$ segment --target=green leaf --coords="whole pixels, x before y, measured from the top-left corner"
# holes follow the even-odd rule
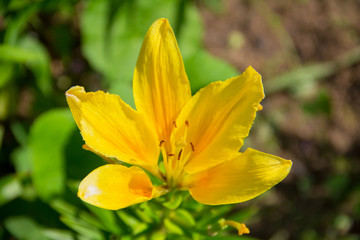
[[[71,218],[71,219],[76,218],[83,222],[87,225],[90,225],[92,229],[93,228],[102,228],[100,229],[106,230],[103,226],[103,225],[99,220],[89,213],[85,211],[79,209],[75,206],[68,203],[61,199],[56,199],[50,202],[50,206],[58,212],[63,216]]]
[[[80,132],[77,128],[69,138],[66,144],[65,154],[66,164],[66,172],[68,180],[73,180],[77,181],[76,185],[72,185],[71,189],[75,189],[74,193],[76,193],[80,181],[92,171],[98,167],[107,163],[101,158],[97,155],[90,151],[84,150],[82,147],[84,141],[81,136]]]
[[[189,192],[187,191],[185,191],[183,192],[187,194],[187,197],[185,194],[184,198],[186,198],[186,201],[183,202],[182,207],[183,208],[188,210],[194,213],[201,213],[209,209],[210,208],[206,205],[204,205],[196,201],[191,197]]]
[[[85,238],[86,239],[101,240],[105,239],[103,235],[99,229],[95,228],[87,223],[74,217],[68,216],[62,216],[60,219],[62,222]]]
[[[78,215],[78,209],[74,206],[68,203],[61,199],[55,199],[49,203],[50,206],[62,215],[67,215],[74,216]]]
[[[35,221],[28,217],[24,216],[15,216],[5,219],[4,224],[6,228],[12,235],[18,239],[27,240],[37,240],[48,239],[42,234],[40,226],[35,222]]]
[[[66,109],[55,109],[49,111],[38,117],[32,126],[31,126],[28,145],[32,155],[32,160],[33,170],[32,179],[35,187],[39,195],[42,199],[47,200],[63,192],[65,185],[65,170],[64,147],[75,126],[70,110]]]
[[[162,231],[157,231],[153,233],[152,234],[150,238],[150,240],[165,240],[166,238],[166,234]]]
[[[0,120],[4,120],[8,118],[13,115],[16,111],[17,109],[18,93],[18,89],[14,86],[8,85],[1,89],[0,90]]]
[[[314,99],[304,102],[303,105],[304,112],[309,113],[307,114],[314,115],[323,114],[330,115],[331,111],[331,99],[327,90],[328,89],[320,89],[317,93]]]
[[[14,69],[12,64],[8,63],[0,63],[0,88],[1,88],[7,84],[10,81],[13,74]]]
[[[42,232],[43,235],[52,240],[75,240],[74,234],[70,231],[68,230],[58,229],[54,229],[46,228],[48,229],[43,229]]]
[[[26,146],[27,142],[28,134],[24,126],[19,122],[13,121],[15,122],[11,122],[10,125],[11,130],[18,143],[22,146]]]
[[[32,159],[31,161],[32,155],[30,149],[27,147],[20,147],[16,149],[11,153],[11,159],[16,171],[20,176],[23,175],[28,175],[32,170]]]
[[[238,210],[234,213],[229,216],[229,219],[232,220],[239,222],[244,222],[251,218],[252,217],[259,212],[259,208],[255,206],[254,206],[243,209],[239,210]]]
[[[153,216],[155,215],[154,212],[155,211],[151,211],[149,215],[148,213],[144,208],[142,204],[140,205],[138,206],[140,207],[135,208],[134,211],[137,217],[139,218],[146,223],[153,223],[154,219]]]
[[[203,44],[203,32],[204,32],[203,28],[202,19],[197,8],[194,3],[195,2],[188,1],[186,5],[184,18],[182,24],[181,32],[178,34],[176,36],[181,53],[184,60],[186,63],[186,59],[192,56],[200,50],[204,49]]]
[[[43,94],[48,95],[52,92],[52,85],[50,73],[50,59],[48,55],[47,51],[43,45],[36,39],[31,37],[27,37],[22,39],[18,44],[25,49],[30,50],[38,55],[36,61],[31,61],[27,63],[29,68],[31,69],[35,77],[36,84]]]
[[[140,233],[147,229],[148,225],[142,222],[142,221],[126,212],[126,211],[130,211],[130,209],[125,209],[127,210],[120,210],[116,211],[119,217],[127,226],[129,228],[132,230],[132,234],[135,235]]]
[[[167,208],[173,210],[179,207],[182,202],[183,198],[182,192],[178,191],[174,191],[166,195],[166,198],[169,200],[165,202],[162,204]]]
[[[0,180],[0,206],[1,206],[10,201],[21,195],[22,191],[22,189],[21,184],[18,178],[14,175],[7,175],[9,176],[2,177]]]
[[[89,204],[85,204],[88,209],[96,215],[101,222],[105,229],[108,231],[118,235],[122,232],[118,225],[117,226],[117,221],[116,216],[113,211],[108,210],[100,208],[94,206]]]
[[[35,39],[30,37],[28,37],[21,39],[18,46],[7,45],[5,44],[0,45],[0,61],[7,63],[15,63],[26,64],[30,69],[33,73],[35,78],[36,83],[40,90],[45,94],[50,94],[52,85],[51,83],[50,72],[50,61],[47,52],[43,46]],[[6,83],[7,80],[2,80]],[[9,68],[7,71],[9,75]],[[5,75],[3,78],[7,77]]]
[[[138,209],[136,210],[136,214],[144,221],[149,223],[152,222],[160,223],[161,218],[163,213],[163,206],[159,204],[156,204],[155,200],[153,201],[145,202],[140,204]],[[142,215],[141,217],[138,215]],[[151,218],[151,220],[148,219]]]
[[[17,63],[23,63],[34,62],[38,60],[39,58],[39,54],[30,50],[22,48],[23,47],[8,45],[4,44],[0,44],[0,60],[4,62]]]
[[[232,210],[234,206],[230,205],[223,205],[221,206],[212,207],[209,209],[210,208],[205,208],[200,215],[201,216],[200,220],[198,220],[197,224],[200,228],[204,228],[205,227],[209,224],[211,224],[215,223],[220,219],[226,214]]]
[[[184,232],[177,224],[173,223],[170,219],[166,218],[164,220],[164,225],[166,229],[168,232],[180,235],[183,235],[184,233]]]
[[[192,91],[195,92],[204,86],[212,82],[221,80],[222,81],[232,77],[239,75],[238,71],[233,67],[229,64],[212,56],[204,50],[200,50],[184,60],[185,68],[187,72],[189,80],[190,80],[191,86]]]
[[[16,45],[19,38],[20,38],[21,34],[29,23],[29,22],[31,18],[39,9],[39,4],[33,1],[30,5],[28,1],[21,1],[17,0],[19,1],[11,1],[11,5],[9,6],[9,10],[16,12],[17,14],[14,16],[9,17],[7,20],[6,30],[4,38],[4,43],[12,45]]]
[[[182,226],[189,228],[194,227],[196,223],[191,213],[190,213],[184,209],[178,209],[170,214],[171,219],[175,222]]]
[[[3,15],[4,15],[4,14],[6,11],[10,3],[10,0],[3,0],[5,1],[1,1],[0,4],[0,14]],[[2,229],[0,226],[0,237],[2,237]]]

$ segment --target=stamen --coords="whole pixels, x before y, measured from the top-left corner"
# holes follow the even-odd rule
[[[193,152],[194,150],[195,152],[195,148],[192,142],[190,142],[190,144]]]
[[[181,149],[178,155],[178,158],[176,159],[180,160],[181,158],[182,153],[183,149]]]
[[[168,153],[167,156],[174,156],[176,155],[172,153]]]
[[[161,140],[159,144],[159,147],[163,146],[162,145],[165,141],[166,140]]]
[[[189,123],[187,119],[185,122],[185,126],[188,127],[189,127]]]
[[[174,120],[173,123],[173,127],[177,128],[176,122]]]

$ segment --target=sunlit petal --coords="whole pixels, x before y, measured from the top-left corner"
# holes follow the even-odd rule
[[[192,175],[184,182],[188,187],[193,198],[201,203],[212,205],[237,203],[249,200],[257,196],[266,191],[284,179],[288,174],[293,163],[289,160],[285,160],[279,157],[264,153],[251,149],[247,149],[243,154],[239,153],[233,158],[205,171]]]
[[[243,74],[237,77],[229,79],[223,82],[215,82],[203,88],[187,103],[176,121],[178,127],[174,132],[172,138],[175,143],[184,133],[186,128],[188,128],[186,144],[188,146],[183,154],[187,156],[187,152],[192,152],[190,157],[185,167],[186,172],[193,173],[211,167],[227,159],[234,151],[238,151],[243,144],[243,139],[247,137],[257,111],[261,109],[260,102],[264,97],[263,87],[260,75],[250,66]]]
[[[173,123],[181,109],[191,96],[190,86],[185,71],[182,58],[173,32],[167,20],[165,19],[158,19],[149,29],[143,43],[135,70],[133,82],[134,98],[137,110],[145,114],[147,120],[151,123],[158,133],[158,140],[168,140],[173,127]]]
[[[74,118],[89,149],[106,157],[113,157],[128,163],[142,166],[150,171],[156,167],[159,153],[157,140],[155,131],[152,131],[144,119],[142,119],[140,114],[124,103],[119,96],[106,93],[99,91],[86,93],[82,87],[77,86],[70,89],[66,92],[67,101],[73,114]]]
[[[106,209],[115,210],[129,206],[138,203],[146,201],[151,199],[153,195],[153,186],[148,176],[141,168],[133,166],[129,168],[122,165],[109,164],[99,167],[93,171],[83,179],[79,186],[78,196],[84,201],[93,205]]]

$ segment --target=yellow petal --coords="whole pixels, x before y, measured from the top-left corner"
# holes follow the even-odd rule
[[[107,163],[114,164],[116,163],[116,160],[114,158],[110,158],[105,156],[100,153],[97,152],[89,147],[88,145],[84,144],[83,143],[82,148],[85,150],[90,151],[96,154],[105,160]]]
[[[289,160],[285,160],[279,157],[257,151],[253,149],[248,149],[243,153],[236,154],[235,157],[216,166],[202,172],[189,176],[183,184],[187,185],[193,198],[201,203],[212,205],[237,203],[249,200],[257,196],[266,191],[284,179],[288,174],[293,163]]]
[[[142,118],[140,114],[123,102],[119,96],[106,93],[99,91],[86,93],[83,87],[76,86],[69,89],[66,93],[67,100],[74,117],[88,148],[97,153],[106,157],[113,157],[128,163],[141,166],[152,172],[156,168],[159,154],[159,149],[155,131],[151,130],[145,119]]]
[[[218,164],[228,158],[234,151],[238,151],[243,144],[243,139],[247,137],[257,111],[261,109],[260,102],[264,97],[263,86],[261,80],[261,75],[256,72],[252,67],[248,67],[243,74],[237,77],[229,79],[223,82],[215,82],[203,88],[187,103],[176,121],[178,127],[174,132],[172,138],[172,142],[177,142],[186,130],[183,129],[188,128],[187,139],[187,147],[183,153],[186,157],[187,152],[192,152],[190,157],[184,169],[190,173],[197,172]]]
[[[151,26],[147,33],[142,46],[135,70],[133,81],[134,98],[137,110],[145,114],[148,120],[156,130],[158,134],[158,140],[168,140],[175,120],[181,109],[191,96],[190,86],[185,71],[182,58],[173,32],[167,20],[165,19],[159,19]]]
[[[93,205],[106,209],[115,210],[129,206],[138,203],[150,200],[153,196],[153,186],[148,176],[141,168],[134,166],[129,168],[122,165],[109,164],[99,167],[93,171],[83,179],[79,186],[78,195],[82,200]]]

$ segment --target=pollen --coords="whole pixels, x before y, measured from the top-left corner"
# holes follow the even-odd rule
[[[189,127],[189,123],[187,119],[185,122],[185,126],[188,127]]]
[[[191,147],[192,151],[195,151],[195,148],[192,142],[190,142]]]
[[[179,151],[178,158],[176,159],[180,160],[181,158],[182,153],[183,149],[182,149]]]

